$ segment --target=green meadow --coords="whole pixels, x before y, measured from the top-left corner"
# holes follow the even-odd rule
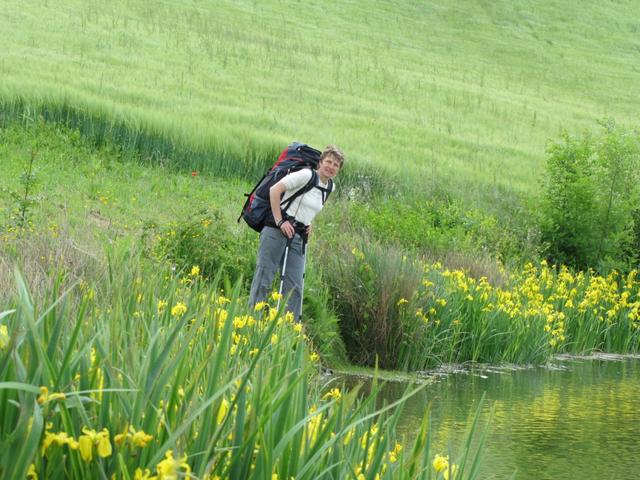
[[[395,430],[404,401],[421,387],[412,387],[391,406],[379,399],[377,382],[367,396],[325,377],[326,369],[379,368],[417,372],[446,363],[546,363],[556,354],[633,353],[640,351],[640,291],[636,252],[640,246],[638,106],[640,31],[635,2],[415,2],[163,1],[5,1],[0,18],[0,347],[0,478],[245,478],[298,479],[479,478],[484,430],[470,413],[467,440],[447,451],[434,451],[428,412],[413,437],[400,437]],[[276,294],[253,312],[247,308],[247,287],[254,269],[258,235],[237,220],[246,192],[292,139],[321,148],[332,142],[345,151],[347,161],[337,180],[338,190],[317,220],[309,247],[302,326],[278,308]],[[545,262],[545,255],[590,268],[583,271]]]
[[[0,54],[1,96],[4,101],[20,100],[37,105],[67,105],[86,115],[126,123],[129,127],[206,154],[204,161],[215,169],[216,157],[229,156],[239,163],[275,150],[295,138],[314,145],[339,144],[360,173],[379,167],[398,177],[420,178],[419,190],[427,194],[443,183],[469,200],[492,199],[502,191],[535,194],[546,142],[564,130],[575,132],[594,128],[596,120],[610,116],[622,123],[634,120],[638,101],[637,31],[640,27],[632,15],[634,2],[544,2],[532,6],[528,1],[456,4],[449,2],[324,2],[316,4],[293,2],[90,2],[9,2],[0,23],[4,48]]]

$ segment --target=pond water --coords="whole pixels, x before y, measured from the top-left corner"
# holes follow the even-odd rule
[[[485,425],[492,409],[493,413],[482,459],[481,479],[515,478],[520,479],[640,479],[640,358],[608,356],[604,358],[558,359],[548,367],[520,368],[475,367],[471,369],[450,369],[433,373],[433,382],[407,401],[400,420],[399,431],[407,437],[414,436],[427,406],[431,405],[433,452],[446,454],[449,448],[456,452],[465,439],[465,431],[471,423],[471,418],[484,393],[485,400],[479,420]],[[381,394],[388,401],[397,399],[406,391],[407,385],[399,382],[389,382]],[[350,377],[347,384],[358,380]]]

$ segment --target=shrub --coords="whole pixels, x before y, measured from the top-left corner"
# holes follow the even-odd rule
[[[190,218],[174,222],[168,226],[159,229],[154,225],[148,225],[145,231],[145,236],[149,236],[149,232],[155,232],[155,237],[151,247],[151,255],[158,259],[165,259],[173,263],[177,269],[188,270],[196,266],[200,269],[200,274],[206,278],[213,278],[221,269],[223,276],[235,281],[241,277],[245,279],[251,279],[255,262],[255,253],[257,249],[257,236],[247,229],[233,231],[229,228],[227,220],[217,211],[205,210]]]
[[[545,244],[548,258],[555,263],[567,264],[580,268],[592,267],[619,266],[632,261],[637,254],[631,245],[638,243],[637,232],[639,190],[640,145],[638,132],[620,129],[610,122],[604,125],[604,131],[598,138],[587,134],[581,138],[573,138],[566,134],[548,147],[547,175],[544,181],[544,199],[541,211],[542,240]]]
[[[458,202],[433,200],[417,201],[405,198],[378,200],[373,204],[355,202],[350,204],[348,213],[351,226],[364,226],[369,234],[381,242],[397,242],[402,244],[404,248],[441,257],[450,251],[474,253],[503,259],[523,256],[523,250],[531,250],[523,247],[523,242],[515,232],[494,216],[471,208],[466,208]]]

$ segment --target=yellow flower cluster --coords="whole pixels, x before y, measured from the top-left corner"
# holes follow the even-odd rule
[[[171,315],[176,317],[180,317],[185,314],[187,310],[187,306],[182,302],[179,302],[171,308]]]
[[[137,430],[132,426],[129,425],[124,431],[123,433],[117,434],[114,438],[114,442],[117,446],[121,446],[127,442],[136,447],[142,448],[146,447],[153,437],[141,430]]]
[[[485,277],[475,280],[461,270],[443,270],[434,265],[423,268],[428,277],[423,280],[416,315],[426,325],[440,325],[439,317],[445,314],[444,308],[448,301],[453,303],[455,309],[463,309],[462,315],[457,315],[452,307],[447,325],[460,325],[480,315],[502,315],[523,329],[536,328],[548,335],[548,345],[552,348],[559,348],[567,342],[568,322],[578,318],[585,325],[595,321],[607,325],[628,323],[633,329],[640,329],[640,283],[637,279],[637,270],[624,277],[614,271],[606,276],[600,276],[592,271],[572,274],[566,266],[556,268],[542,261],[539,266],[528,263],[522,271],[507,278],[506,287],[493,287]],[[471,307],[462,307],[467,302]]]

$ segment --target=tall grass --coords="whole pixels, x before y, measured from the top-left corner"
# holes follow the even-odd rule
[[[128,115],[110,112],[99,104],[88,105],[84,106],[73,102],[67,98],[57,100],[53,97],[35,102],[20,96],[0,99],[1,124],[5,126],[17,121],[28,126],[43,121],[61,124],[72,130],[76,130],[98,147],[106,145],[116,146],[125,157],[139,159],[152,165],[168,166],[180,170],[208,172],[224,178],[240,178],[253,179],[262,174],[267,167],[271,165],[283,147],[277,145],[273,142],[257,144],[249,140],[241,146],[234,142],[233,135],[227,135],[230,141],[225,143],[217,142],[214,137],[197,143],[190,139],[181,138],[179,133],[162,128],[161,124],[150,117],[146,122],[135,119]]]
[[[178,276],[152,274],[133,259],[126,260],[113,254],[104,285],[81,282],[64,291],[54,286],[43,299],[33,298],[23,277],[16,272],[17,294],[0,315],[0,475],[4,478],[112,478],[173,478],[177,475],[195,478],[375,478],[436,478],[431,452],[428,446],[428,422],[418,432],[415,442],[400,444],[393,431],[403,400],[377,410],[374,394],[359,400],[357,389],[350,392],[333,389],[325,393],[314,379],[319,356],[308,348],[303,329],[268,305],[262,311],[246,312],[237,289],[221,293],[218,282],[204,284],[196,269]],[[476,478],[475,470],[467,471],[464,449],[456,462],[461,473],[457,478]]]

